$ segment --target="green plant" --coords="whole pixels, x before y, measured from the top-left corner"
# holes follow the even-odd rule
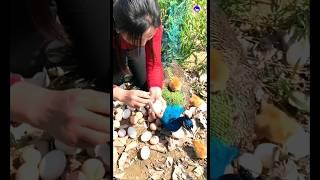
[[[187,101],[186,103],[185,94],[184,96],[183,92],[179,91],[175,92],[170,91],[166,86],[163,90],[162,94],[164,99],[166,100],[167,104],[174,105],[186,105]]]

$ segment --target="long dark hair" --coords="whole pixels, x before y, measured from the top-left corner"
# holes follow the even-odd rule
[[[121,58],[120,41],[120,33],[126,33],[131,40],[136,44],[141,44],[142,38],[143,33],[151,26],[158,27],[161,25],[160,12],[160,8],[157,0],[113,0],[113,22],[114,27],[113,31],[115,43],[115,52],[116,60],[115,64],[119,70],[123,71],[127,71],[125,64],[124,58]],[[150,39],[145,45],[153,48],[152,39]],[[152,55],[154,59],[154,53],[152,50]]]
[[[50,8],[51,2],[53,1],[49,0],[30,0],[30,7],[32,19],[37,30],[44,35],[47,40],[52,40],[56,39],[64,42],[68,45],[71,45],[71,42],[69,38],[62,25],[57,21],[56,17],[52,12]]]

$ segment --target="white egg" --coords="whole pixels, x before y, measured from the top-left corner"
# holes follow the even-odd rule
[[[150,140],[150,144],[154,145],[159,143],[159,137],[157,136],[153,136]]]
[[[41,159],[41,155],[40,151],[37,150],[32,147],[26,147],[28,148],[24,148],[21,156],[22,160],[26,163],[35,164],[33,165],[38,166],[39,163]]]
[[[36,165],[32,163],[23,163],[18,169],[16,173],[15,178],[17,180],[38,180],[39,178],[39,171],[37,165]]]
[[[274,160],[274,156],[278,147],[277,145],[269,143],[264,143],[259,145],[258,145],[256,149],[255,150],[254,155],[260,159],[264,168],[268,168],[268,169],[272,168]]]
[[[113,140],[117,139],[118,138],[118,134],[117,131],[113,131]]]
[[[98,157],[102,160],[104,164],[108,166],[110,162],[110,146],[106,144],[99,144],[101,145],[97,145],[95,148],[95,153],[97,158]]]
[[[284,146],[287,151],[292,154],[293,154],[296,159],[299,159],[306,156],[306,155],[310,154],[310,135],[304,131],[302,127],[299,127],[295,134],[290,137],[287,142]]]
[[[133,127],[129,127],[128,130],[128,136],[133,139],[135,139],[137,135],[137,132],[135,128]]]
[[[255,155],[248,153],[244,153],[244,154],[240,156],[238,160],[239,160],[239,164],[245,168],[250,171],[254,178],[257,178],[262,172],[263,167],[261,161]]]
[[[145,120],[146,119],[142,118],[138,120],[138,123],[141,124],[145,122]]]
[[[53,150],[44,156],[40,163],[39,170],[40,177],[44,180],[50,180],[57,179],[61,176],[64,171],[66,167],[66,160],[64,152],[63,152],[59,150]]]
[[[160,101],[159,99],[155,101],[152,105],[152,111],[156,113],[157,114],[161,113],[162,109],[162,104],[161,99]]]
[[[105,170],[102,162],[97,159],[87,159],[83,164],[81,168],[81,170],[89,180],[99,180],[104,177],[105,173]]]
[[[116,109],[116,113],[121,115],[122,117],[123,110],[124,109],[118,108]]]
[[[172,132],[172,137],[176,138],[177,139],[181,139],[185,137],[185,133],[181,127],[178,131],[174,132]]]
[[[122,114],[117,113],[115,116],[115,120],[117,121],[121,121],[122,119]]]
[[[146,142],[150,140],[152,136],[152,133],[149,131],[145,131],[141,136],[141,141]]]
[[[56,149],[60,150],[64,152],[69,155],[72,155],[80,153],[82,150],[79,148],[70,146],[66,144],[65,144],[57,139],[55,139],[55,143],[54,141]]]
[[[129,109],[125,109],[122,114],[122,118],[124,119],[128,119],[131,115],[131,111]]]
[[[125,137],[126,135],[126,130],[124,129],[120,129],[118,132],[118,136],[121,137]]]
[[[141,149],[140,154],[141,158],[144,160],[148,159],[150,155],[150,149],[146,146],[145,146]]]
[[[184,114],[189,118],[193,117],[192,116],[192,112],[189,110],[185,110]]]
[[[116,129],[120,127],[120,122],[118,121],[113,121],[113,127]]]
[[[137,112],[135,115],[135,116],[138,120],[142,118],[143,118],[143,116],[142,112]]]
[[[151,123],[150,126],[150,130],[155,131],[157,130],[157,125],[155,123]]]

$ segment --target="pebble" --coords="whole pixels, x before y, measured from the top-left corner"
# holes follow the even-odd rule
[[[150,148],[149,150],[148,146],[145,146],[141,149],[140,154],[141,158],[144,160],[148,159],[150,155]]]
[[[125,137],[126,135],[126,130],[124,129],[120,129],[118,132],[118,136],[121,137]]]
[[[152,133],[149,131],[145,131],[141,136],[141,140],[142,142],[146,142],[150,140],[152,136]]]

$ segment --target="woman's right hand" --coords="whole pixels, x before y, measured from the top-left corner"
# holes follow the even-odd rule
[[[114,87],[113,93],[115,97],[115,98],[129,106],[137,108],[142,107],[146,105],[151,102],[151,97],[149,92],[138,90],[125,90],[118,87],[116,87],[115,89]]]
[[[62,91],[54,91],[35,86],[25,82],[21,82],[11,86],[10,104],[11,117],[13,121],[28,123],[35,127],[45,130],[61,141],[71,146],[82,146],[104,144],[110,141],[110,102],[109,104],[110,98],[109,94],[104,93],[91,90],[74,89]]]

